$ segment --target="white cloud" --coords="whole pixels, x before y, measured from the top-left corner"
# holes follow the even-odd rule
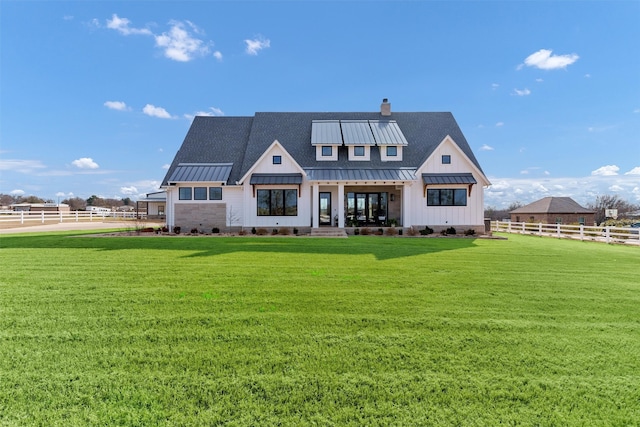
[[[638,166],[625,173],[625,175],[640,175],[640,166]]]
[[[18,189],[16,189],[9,192],[9,194],[13,196],[22,196],[26,194],[24,190]]]
[[[173,117],[162,107],[157,107],[151,104],[146,104],[144,108],[143,109],[143,113],[149,116],[154,117],[169,119]]]
[[[213,55],[217,60],[221,61],[223,58],[223,56],[221,52],[219,51],[215,51],[213,54]]]
[[[170,165],[168,164],[164,164],[162,167],[162,169],[168,170],[170,167]]]
[[[138,194],[138,189],[134,186],[130,186],[128,187],[121,187],[120,190],[121,194],[127,195],[129,196]]]
[[[170,59],[181,62],[187,62],[199,56],[204,56],[209,53],[209,48],[204,41],[193,36],[189,31],[189,29],[197,34],[201,32],[195,25],[188,21],[184,22],[172,21],[172,25],[169,31],[155,37],[156,45],[164,49],[164,56]]]
[[[499,88],[500,85],[496,83],[493,83],[491,86],[493,90],[497,90],[495,89]]]
[[[131,109],[125,104],[127,103],[120,101],[106,101],[103,105],[110,109],[121,111],[127,111]]]
[[[591,78],[591,75],[588,73],[583,76],[588,79]]]
[[[523,170],[519,172],[521,173],[519,174],[523,175],[527,175],[531,172],[528,170]]]
[[[132,28],[129,26],[130,22],[127,18],[121,18],[116,15],[118,14],[113,14],[111,20],[107,20],[107,28],[115,30],[124,35],[134,35],[138,34],[145,35],[150,35],[152,34],[150,30],[146,28]]]
[[[544,80],[541,78],[537,78],[534,80],[538,83],[542,83]]]
[[[497,127],[501,127],[504,126],[504,122],[498,122],[494,125]]]
[[[527,88],[526,88],[522,90],[516,89],[514,89],[514,94],[520,96],[526,96],[531,94],[531,91]]]
[[[46,167],[41,161],[37,160],[30,160],[8,159],[0,159],[0,170],[13,171],[27,174],[32,173],[37,169],[41,169]]]
[[[615,165],[607,165],[599,168],[591,172],[591,175],[596,176],[611,176],[618,175],[619,167]]]
[[[244,40],[246,47],[246,53],[250,55],[257,55],[260,50],[270,47],[270,39],[265,39],[260,36],[255,39],[248,39]]]
[[[493,151],[494,149],[494,148],[486,144],[485,144],[479,149],[482,151]]]
[[[92,158],[81,158],[76,160],[72,161],[72,165],[73,165],[81,169],[95,169],[99,168],[99,165],[95,162],[94,162]]]
[[[613,185],[609,187],[609,190],[613,192],[619,192],[623,191],[623,187],[622,187],[618,185]]]
[[[576,54],[558,55],[552,55],[552,50],[542,49],[526,57],[524,65],[541,69],[549,70],[556,69],[563,69],[577,61],[580,57]]]

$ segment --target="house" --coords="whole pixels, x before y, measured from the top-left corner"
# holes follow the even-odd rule
[[[136,209],[138,216],[145,215],[147,219],[164,220],[165,218],[166,195],[165,191],[148,193],[143,197],[138,199],[136,205]]]
[[[44,212],[49,213],[70,213],[70,207],[68,204],[60,203],[18,203],[16,204],[11,204],[10,209],[14,211],[18,211],[34,213],[40,213]]]
[[[394,225],[406,228],[429,226],[435,230],[451,227],[484,233],[484,190],[490,183],[451,113],[445,112],[391,112],[391,104],[385,99],[377,112],[316,112],[285,113],[273,112],[257,113],[251,117],[211,117],[199,116],[195,118],[161,185],[166,192],[167,226],[205,231],[214,227],[239,229],[289,227],[307,231],[321,227],[372,227]]]
[[[579,224],[591,226],[595,224],[595,212],[583,207],[569,197],[546,197],[527,205],[518,208],[510,212],[511,221],[518,222],[525,222],[551,224]]]

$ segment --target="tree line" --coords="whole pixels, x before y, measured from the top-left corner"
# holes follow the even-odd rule
[[[129,205],[134,206],[136,203],[129,198],[118,199],[112,198],[103,198],[93,195],[86,199],[76,197],[63,199],[60,203],[69,205],[71,211],[82,211],[87,209],[87,206],[103,207],[111,209]],[[43,203],[57,203],[53,200],[40,198],[36,196],[17,196],[5,194],[0,194],[0,206],[8,206],[14,204],[19,204],[28,203],[32,204]]]

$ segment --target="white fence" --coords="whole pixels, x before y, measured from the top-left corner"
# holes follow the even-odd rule
[[[48,212],[10,211],[0,212],[0,223],[17,223],[21,224],[30,223],[38,223],[42,224],[56,222],[83,222],[115,220],[131,220],[136,219],[136,212],[92,212],[88,211],[58,212]]]
[[[493,221],[491,229],[495,232],[502,232],[564,238],[598,241],[609,243],[619,243],[640,244],[640,229],[628,227],[596,226],[557,224],[525,223],[523,222]]]

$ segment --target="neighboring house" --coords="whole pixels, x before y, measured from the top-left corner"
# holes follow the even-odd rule
[[[14,211],[19,211],[35,213],[48,212],[59,212],[66,213],[70,212],[70,207],[68,204],[60,203],[21,203],[10,205],[10,209]]]
[[[518,208],[510,212],[511,221],[536,223],[553,224],[559,223],[564,224],[579,224],[591,226],[595,224],[595,212],[583,207],[569,197],[546,197],[527,205]]]
[[[165,218],[166,195],[165,191],[146,193],[145,197],[139,199],[136,204],[136,211],[140,214],[146,214],[147,219],[157,219],[164,220]]]
[[[461,231],[472,228],[484,234],[484,187],[491,185],[451,113],[409,112],[391,112],[391,107],[385,98],[379,112],[325,113],[257,113],[252,117],[211,117],[199,116],[195,118],[161,185],[166,192],[167,226],[206,231],[214,227],[235,229],[294,227],[304,230],[321,227],[374,227],[391,225],[442,228],[454,227]]]

